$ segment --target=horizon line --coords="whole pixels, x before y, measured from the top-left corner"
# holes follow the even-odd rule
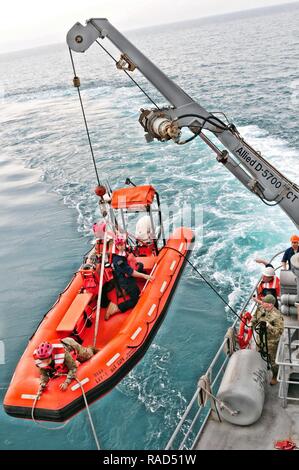
[[[275,4],[267,6],[251,8],[247,8],[240,10],[234,10],[229,12],[218,14],[211,14],[189,19],[174,21],[163,23],[157,23],[145,26],[143,26],[122,30],[125,32],[137,31],[149,29],[156,27],[168,26],[172,24],[179,24],[196,21],[200,20],[205,19],[230,16],[236,15],[244,13],[245,14],[249,12],[268,10],[280,9],[291,5],[299,5],[299,0],[291,1],[290,2]],[[64,43],[55,41],[35,46],[24,47],[20,49],[11,49],[7,51],[0,51],[0,55],[5,55],[11,53],[16,53],[35,49],[44,48],[51,46],[60,45]]]

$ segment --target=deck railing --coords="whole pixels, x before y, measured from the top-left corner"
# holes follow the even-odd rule
[[[277,351],[276,358],[276,362],[279,367],[278,376],[277,378],[280,384],[279,389],[279,398],[281,398],[283,407],[286,408],[288,400],[295,401],[299,401],[299,326],[288,326],[284,328],[284,333],[281,337]]]
[[[168,442],[165,448],[167,450],[176,449],[180,450],[185,449],[194,449],[199,440],[208,419],[212,411],[209,399],[205,405],[198,405],[198,398],[201,387],[197,385],[196,389],[176,428]],[[213,359],[205,374],[208,378],[211,385],[211,394],[216,395],[220,385],[222,377],[229,359],[227,344],[228,340],[226,336]],[[244,313],[248,306],[252,297],[256,290],[261,278],[260,278],[252,290],[241,310],[240,313]],[[234,331],[239,322],[237,317],[231,326]],[[281,255],[284,251],[280,251],[274,255],[270,262],[272,263],[277,256]],[[257,307],[253,303],[250,314]]]

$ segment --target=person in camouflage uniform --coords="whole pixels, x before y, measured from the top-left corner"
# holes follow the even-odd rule
[[[60,340],[60,346],[64,353],[57,356],[64,356],[63,359],[62,364],[57,365],[58,360],[51,356],[47,359],[41,359],[36,355],[36,364],[40,372],[40,385],[38,394],[40,395],[51,378],[62,373],[66,373],[66,380],[59,386],[62,391],[66,390],[71,381],[76,377],[77,369],[77,361],[81,363],[88,361],[92,356],[98,352],[98,349],[93,347],[83,347],[72,338],[68,337]],[[42,363],[46,361],[45,365]]]
[[[251,321],[253,329],[261,322],[265,322],[266,326],[268,353],[273,376],[272,375],[271,385],[277,384],[278,367],[275,361],[276,354],[279,341],[284,329],[284,320],[283,316],[275,306],[276,299],[272,294],[268,294],[261,300],[254,298],[254,299],[259,305],[256,310]],[[260,342],[259,335],[257,335],[257,345],[259,348]]]

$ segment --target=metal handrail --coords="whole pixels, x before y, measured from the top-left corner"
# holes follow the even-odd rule
[[[181,444],[180,445],[180,449],[182,449],[187,439],[192,431],[192,429],[196,423],[198,417],[203,407],[203,405],[200,405],[199,409],[194,418],[191,424],[189,429],[186,434]],[[213,389],[213,388],[217,382],[217,381],[220,376],[220,375],[227,363],[229,358],[229,356],[227,355],[224,360],[216,376],[211,385],[211,389]],[[199,392],[199,388],[198,386],[198,390]]]
[[[178,449],[183,449],[188,438],[193,431],[205,409],[207,413],[194,439],[190,448],[193,449],[198,441],[212,411],[208,404],[204,406],[200,405],[193,418],[189,418],[194,404],[197,400],[200,387],[197,386],[196,390],[185,410],[178,424],[168,442],[165,448],[167,450],[173,449],[174,442],[182,429],[183,425],[185,425],[188,418],[192,419],[191,423],[178,446]],[[211,390],[215,386],[228,361],[229,357],[227,354],[223,360],[219,365],[216,371],[216,365],[222,353],[227,342],[225,337],[222,343],[215,355],[205,374],[206,375],[212,378],[214,373],[216,375],[211,384]],[[251,291],[242,308],[240,313],[244,313],[245,309],[246,309],[262,278],[261,276]],[[275,260],[276,257],[284,253],[284,249],[274,255],[271,259],[270,263]],[[234,329],[239,321],[239,318],[236,318],[231,326]],[[250,314],[257,306],[253,305]],[[279,266],[276,270],[280,268]]]
[[[277,350],[275,361],[279,368],[277,379],[280,384],[279,391],[279,396],[282,400],[283,407],[286,408],[288,400],[299,401],[299,398],[294,397],[288,395],[289,385],[291,384],[299,386],[299,382],[290,380],[290,373],[292,369],[297,368],[299,371],[299,361],[292,361],[292,351],[291,332],[296,333],[294,332],[298,331],[297,335],[299,339],[299,326],[286,326],[283,331],[288,334],[281,336]]]
[[[187,407],[184,413],[173,434],[168,442],[166,448],[164,449],[168,450],[171,449],[173,443],[186,419],[188,415],[191,410],[192,406],[197,399],[200,387],[197,386],[196,390]],[[228,340],[224,339],[213,360],[206,373],[206,375],[211,375],[213,370],[213,367],[217,361],[219,357],[223,351],[224,346],[226,345],[227,341]],[[238,320],[237,318],[233,323],[232,327],[234,327]],[[201,410],[204,408],[201,404],[200,409]],[[214,383],[214,381],[213,380],[212,387]],[[190,429],[191,433],[192,429]]]

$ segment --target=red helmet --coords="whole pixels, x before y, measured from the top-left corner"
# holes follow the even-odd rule
[[[36,351],[36,354],[39,359],[45,359],[50,358],[52,354],[53,348],[52,344],[51,344],[47,342],[42,342],[38,347]]]
[[[118,234],[120,235],[117,235],[114,241],[116,247],[117,246],[127,243],[126,242],[126,236],[122,234]]]

